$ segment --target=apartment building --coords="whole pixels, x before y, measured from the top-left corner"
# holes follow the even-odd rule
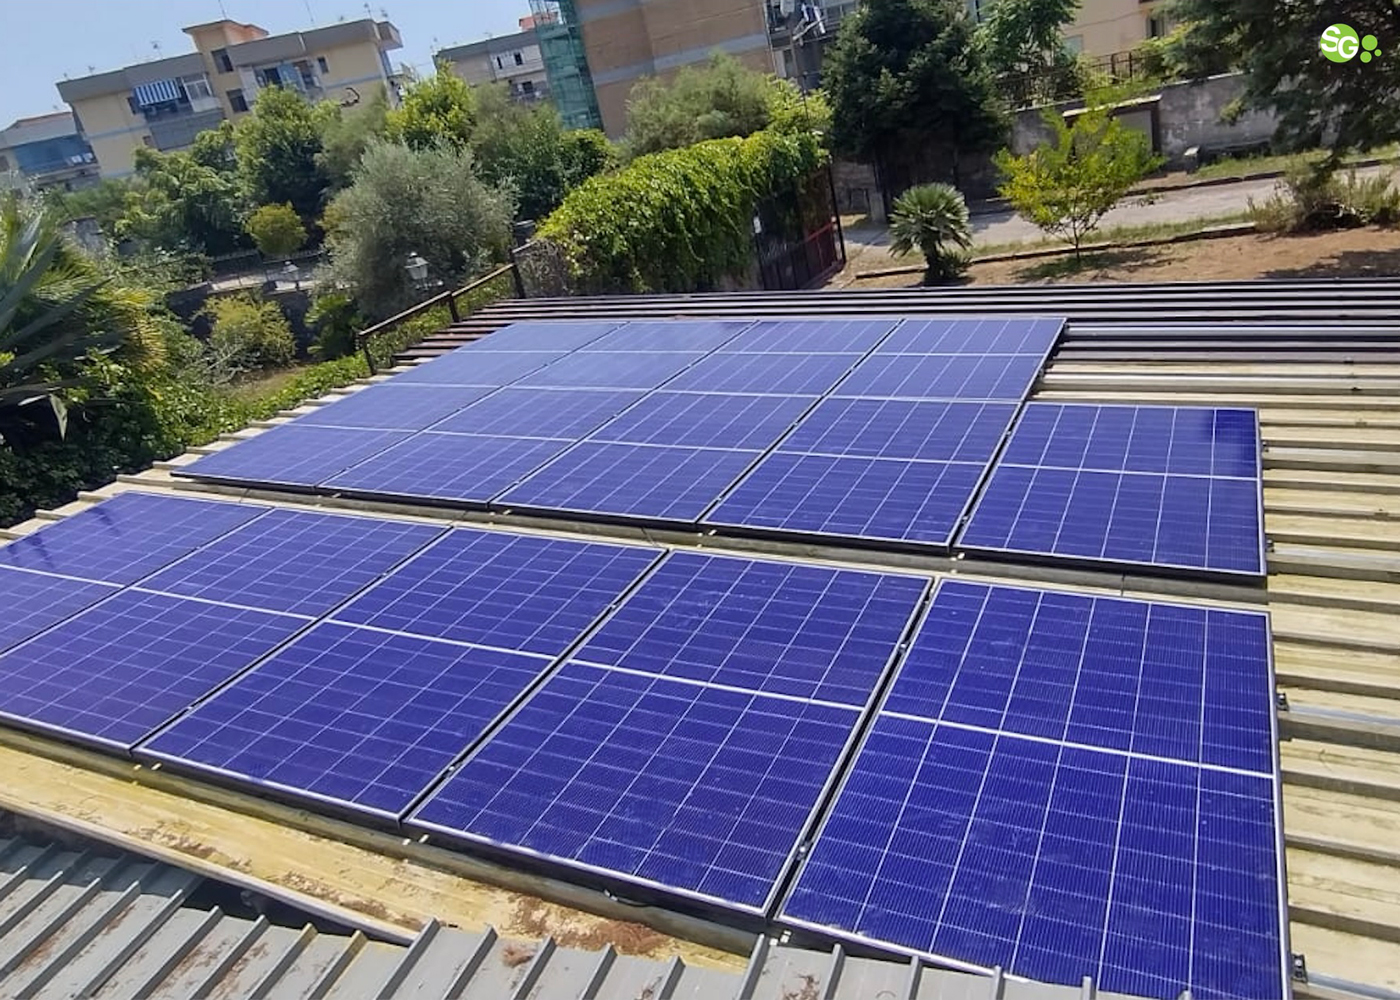
[[[531,102],[543,99],[549,91],[546,69],[539,42],[532,24],[531,29],[470,44],[443,49],[435,54],[435,63],[446,62],[454,74],[470,84],[505,83],[514,99],[524,102]]]
[[[354,105],[377,88],[384,88],[393,100],[397,96],[395,76],[387,52],[402,47],[402,38],[393,23],[366,18],[300,32],[272,35],[257,25],[224,20],[184,28],[196,51],[58,83],[58,89],[95,156],[103,177],[121,177],[133,172],[135,151],[143,146],[165,151],[188,147],[199,132],[247,112],[259,90],[268,86],[288,87],[314,101],[326,99]]]
[[[90,185],[98,181],[98,169],[93,151],[79,133],[71,112],[63,111],[18,119],[0,132],[0,190],[20,189],[41,190],[58,187],[71,190]]]
[[[1167,26],[1158,9],[1166,0],[1082,0],[1073,23],[1065,27],[1063,32],[1070,50],[1092,57],[1107,57],[1130,50],[1148,38],[1166,34]]]

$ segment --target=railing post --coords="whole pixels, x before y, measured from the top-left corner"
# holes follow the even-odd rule
[[[511,264],[513,282],[517,298],[522,300],[527,298],[522,274],[518,259],[514,259]]]
[[[377,374],[377,367],[373,355],[369,338],[363,338],[363,352],[367,365],[369,373],[372,377]]]
[[[460,321],[456,296],[455,291],[448,294],[447,300],[451,322],[456,323]]]

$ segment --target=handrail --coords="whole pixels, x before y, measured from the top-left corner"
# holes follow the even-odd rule
[[[514,274],[517,294],[522,297],[520,276],[516,264],[512,262],[504,265],[458,289],[444,291],[423,301],[360,332],[355,335],[356,348],[363,352],[371,374],[377,374],[377,369],[370,346],[375,337],[446,302],[452,322],[460,322],[460,316],[457,301],[459,297],[469,294],[509,273]]]

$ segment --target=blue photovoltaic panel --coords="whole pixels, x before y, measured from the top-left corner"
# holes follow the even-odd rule
[[[697,352],[605,352],[578,352],[554,362],[550,366],[519,380],[519,386],[573,388],[654,389],[705,355]]]
[[[474,352],[491,351],[542,351],[560,354],[588,345],[619,325],[618,320],[592,321],[531,321],[514,323],[474,342],[463,349]]]
[[[1270,774],[1273,760],[1272,718],[1274,707],[1268,620],[1263,614],[979,584],[944,581],[917,633],[883,709],[940,721],[1097,748]]]
[[[326,488],[389,496],[417,497],[484,504],[494,495],[516,483],[569,446],[567,441],[423,432],[325,481]]]
[[[841,397],[861,397],[1022,401],[1033,385],[1043,364],[1042,356],[1024,355],[895,355],[875,354],[862,361],[835,392]]]
[[[570,663],[553,676],[411,816],[411,824],[451,836],[543,857],[602,876],[762,914],[861,715],[849,707],[749,693]]]
[[[780,438],[815,401],[815,397],[735,395],[712,393],[679,393],[662,391],[651,394],[635,406],[591,434],[588,440],[599,441],[732,449],[764,449]]]
[[[776,531],[819,534],[947,546],[984,473],[984,464],[851,458],[774,452],[752,470],[703,521],[708,524],[738,526]]]
[[[396,817],[550,665],[547,658],[322,623],[147,742],[140,749],[160,759]]]
[[[1053,347],[1064,324],[1061,318],[1019,317],[989,317],[953,319],[908,319],[877,347],[877,354],[1019,354],[1045,357]]]
[[[35,635],[117,591],[117,586],[80,581],[33,572],[0,567],[0,602],[6,611],[0,618],[0,652]]]
[[[411,432],[313,426],[294,422],[267,430],[232,447],[207,456],[179,470],[179,474],[198,479],[304,486],[315,486],[394,444],[409,439]]]
[[[881,713],[853,764],[782,910],[784,920],[900,949],[1053,983],[1076,985],[1091,975],[1098,990],[1153,997],[1254,998],[1287,996],[1274,779],[948,726]]]
[[[667,520],[694,523],[758,457],[760,452],[584,442],[575,446],[513,488],[496,498],[494,507],[528,508]]]
[[[543,351],[523,351],[481,350],[474,344],[455,350],[394,377],[393,384],[425,384],[498,387],[508,385],[566,355],[565,350]]]
[[[444,531],[439,527],[386,520],[277,509],[142,582],[146,589],[232,604],[312,616],[323,614],[370,584]]]
[[[1259,474],[1259,430],[1255,410],[1224,408],[1031,403],[1026,407],[1001,464],[1122,472],[1143,472],[1257,479]]]
[[[653,322],[632,322],[589,344],[584,351],[662,351],[710,351],[720,347],[749,325],[751,321],[697,320],[680,320]]]
[[[823,454],[844,457],[986,462],[994,455],[1017,412],[1014,404],[835,398],[822,401],[779,446],[781,451]]]
[[[0,565],[26,568],[91,580],[129,585],[270,510],[260,505],[215,502],[130,492],[124,493],[0,547]]]
[[[802,354],[837,353],[863,353],[874,347],[899,323],[899,319],[802,319],[761,320],[723,346],[725,353],[779,353]]]
[[[530,389],[506,388],[497,391],[439,424],[435,430],[484,435],[579,439],[621,412],[645,394],[638,390]]]
[[[902,637],[926,586],[922,578],[677,552],[672,553],[573,656],[580,661],[765,693],[844,704],[858,708],[867,703]]]
[[[667,390],[735,393],[821,395],[831,389],[860,359],[861,354],[817,354],[811,355],[715,353],[697,362],[665,385]]]
[[[487,387],[417,385],[389,383],[366,387],[298,418],[298,423],[327,426],[415,431],[428,427],[447,417],[492,391]]]
[[[653,549],[456,528],[335,615],[337,620],[407,633],[554,656],[566,651],[646,570],[659,554]]]
[[[0,715],[71,736],[128,748],[306,626],[307,619],[128,590],[81,613],[0,656]]]

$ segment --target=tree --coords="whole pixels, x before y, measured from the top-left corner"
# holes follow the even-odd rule
[[[1278,116],[1275,142],[1282,148],[1304,149],[1328,144],[1334,159],[1349,150],[1365,149],[1400,138],[1400,63],[1389,50],[1400,41],[1400,7],[1391,0],[1339,0],[1327,3],[1280,3],[1275,0],[1177,0],[1170,16],[1186,24],[1181,43],[1183,63],[1207,67],[1223,58],[1245,71],[1245,90],[1238,107],[1274,110]],[[1350,61],[1334,62],[1319,50],[1323,31],[1335,24],[1349,25],[1360,36],[1378,37],[1384,56],[1363,61],[1360,44]]]
[[[290,203],[300,217],[317,218],[329,180],[317,159],[322,150],[320,134],[312,107],[293,91],[277,87],[267,87],[260,92],[249,115],[235,125],[233,131],[238,178],[249,205]]]
[[[185,248],[208,254],[228,253],[245,244],[240,191],[234,174],[199,163],[191,152],[162,153],[149,149],[137,149],[135,155],[136,183],[130,188],[122,217],[116,227],[118,236],[145,240],[157,247],[171,250]]]
[[[891,217],[892,252],[901,257],[916,251],[922,254],[926,263],[925,284],[933,284],[956,277],[966,267],[967,257],[965,253],[972,245],[969,212],[963,196],[955,188],[945,184],[930,184],[909,189],[896,200]]]
[[[1004,149],[995,159],[1006,178],[999,190],[1019,213],[1048,233],[1070,241],[1078,259],[1083,238],[1097,227],[1100,220],[1134,185],[1163,162],[1152,154],[1146,136],[1112,117],[1108,108],[1100,106],[1080,113],[1073,127],[1066,124],[1063,116],[1052,109],[1045,110],[1044,119],[1053,136],[1053,141],[1017,158]]]
[[[387,128],[388,102],[382,87],[375,89],[364,103],[347,109],[333,102],[323,102],[315,108],[321,136],[322,149],[318,156],[318,162],[326,177],[333,192],[342,190],[351,184],[353,171],[370,140],[384,135]]]
[[[1078,0],[996,0],[976,32],[976,40],[991,71],[1002,83],[1003,88],[1015,82],[1023,82],[1015,96],[1028,99],[1055,99],[1078,89],[1077,61],[1066,45],[1062,31],[1064,26],[1071,23],[1080,4]]]
[[[996,147],[1006,130],[988,68],[973,40],[973,30],[961,0],[868,0],[847,17],[826,62],[825,85],[832,108],[832,144],[841,153],[877,164],[887,191],[900,191],[914,180],[957,179],[961,157]]]
[[[246,230],[265,257],[283,257],[301,248],[306,243],[307,233],[295,211],[289,203],[278,205],[264,205],[250,215],[246,224]]]
[[[117,225],[124,212],[131,185],[127,179],[104,179],[94,186],[69,192],[58,188],[51,189],[45,196],[46,203],[52,212],[55,221],[64,222],[87,218],[94,218],[104,236],[111,240],[117,238]]]
[[[403,97],[400,108],[389,112],[387,118],[387,137],[416,149],[426,149],[444,142],[460,149],[468,147],[476,128],[477,116],[476,100],[472,88],[451,72],[448,64],[440,63],[434,74],[421,80],[410,87]]]
[[[417,252],[429,263],[429,279],[456,286],[507,255],[513,206],[511,193],[486,186],[475,173],[470,152],[445,145],[421,150],[377,140],[370,143],[356,171],[353,185],[336,196],[328,210],[333,277],[346,283],[369,318],[387,316],[421,297],[404,267],[409,256]]]
[[[245,371],[268,367],[280,367],[289,364],[295,355],[295,340],[285,315],[275,302],[262,301],[251,296],[242,295],[213,299],[205,312],[212,324],[209,343],[214,352],[225,357],[229,368],[235,371]]]

